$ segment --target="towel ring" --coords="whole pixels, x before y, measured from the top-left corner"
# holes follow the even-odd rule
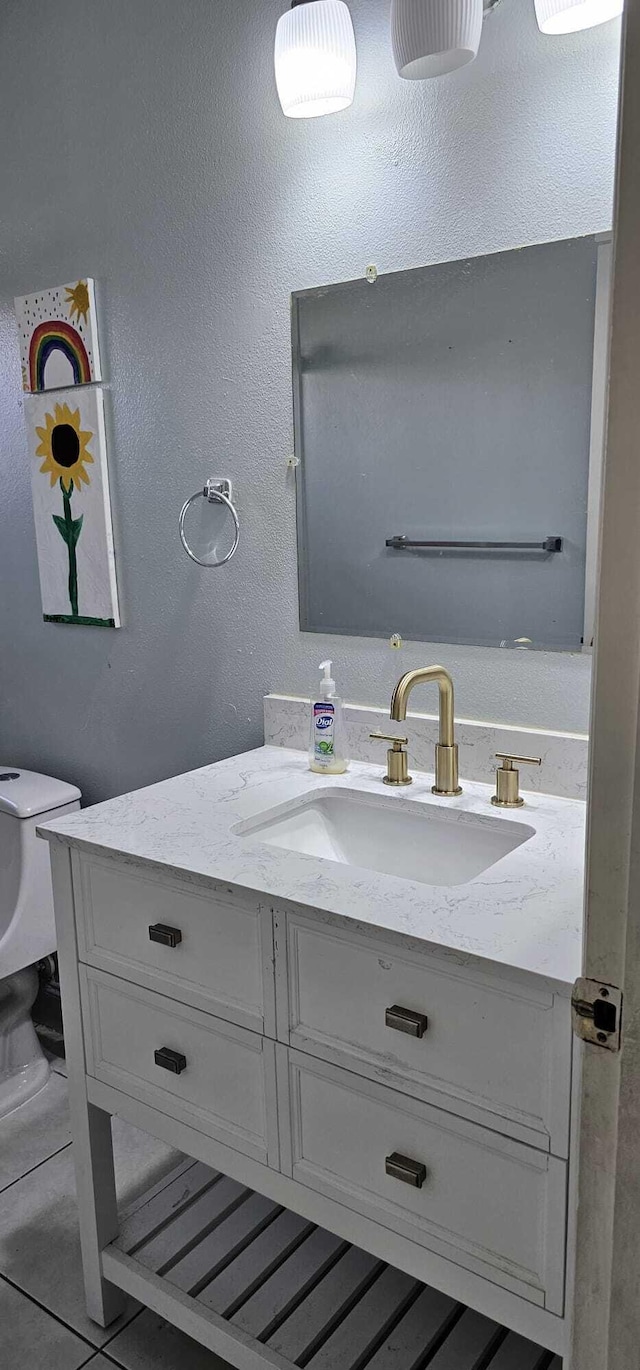
[[[182,544],[185,551],[192,561],[205,568],[212,569],[224,566],[234,555],[238,547],[240,536],[240,530],[238,514],[232,502],[232,482],[227,479],[214,478],[206,481],[204,488],[200,490],[187,499],[182,508],[179,518],[179,531]],[[184,529],[184,519],[189,508],[199,497],[203,497],[210,503],[220,503],[226,506],[230,512],[234,521],[235,531],[234,542],[229,552],[221,560],[203,560],[196,555],[188,544]]]

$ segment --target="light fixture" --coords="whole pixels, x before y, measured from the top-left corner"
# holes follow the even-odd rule
[[[618,17],[623,12],[624,0],[535,0],[536,15],[539,27],[543,33],[554,35],[570,33],[590,28]]]
[[[293,118],[311,118],[343,110],[352,103],[355,89],[357,58],[354,32],[350,12],[344,0],[293,0],[290,10],[281,17],[278,23],[275,42],[275,72],[278,92],[284,115]]]
[[[391,16],[392,42],[395,62],[399,75],[405,79],[420,80],[440,76],[453,71],[471,61],[476,56],[481,38],[483,18],[483,0],[393,0]]]

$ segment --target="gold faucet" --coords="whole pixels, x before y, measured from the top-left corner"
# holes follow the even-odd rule
[[[435,665],[407,672],[398,682],[392,696],[390,712],[391,719],[397,722],[405,721],[409,695],[416,684],[436,682],[439,688],[439,739],[435,749],[435,783],[432,789],[433,793],[445,796],[459,795],[462,791],[458,781],[458,750],[454,735],[454,695],[452,678],[444,667]]]

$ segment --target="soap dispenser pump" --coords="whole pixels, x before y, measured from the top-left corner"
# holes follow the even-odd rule
[[[331,675],[332,661],[328,660],[319,665],[322,673],[318,693],[319,697],[312,701],[311,710],[309,761],[310,769],[317,773],[338,775],[346,772],[348,764],[345,749],[345,733],[341,698],[336,695],[335,682]]]

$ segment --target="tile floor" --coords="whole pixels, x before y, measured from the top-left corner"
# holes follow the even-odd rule
[[[48,1084],[37,1097],[0,1122],[0,1362],[3,1370],[77,1370],[88,1365],[93,1370],[230,1370],[228,1365],[156,1316],[132,1302],[123,1316],[106,1331],[85,1317],[66,1082],[63,1062],[55,1061]],[[119,1196],[126,1204],[176,1164],[180,1156],[160,1142],[114,1118],[114,1148]]]

